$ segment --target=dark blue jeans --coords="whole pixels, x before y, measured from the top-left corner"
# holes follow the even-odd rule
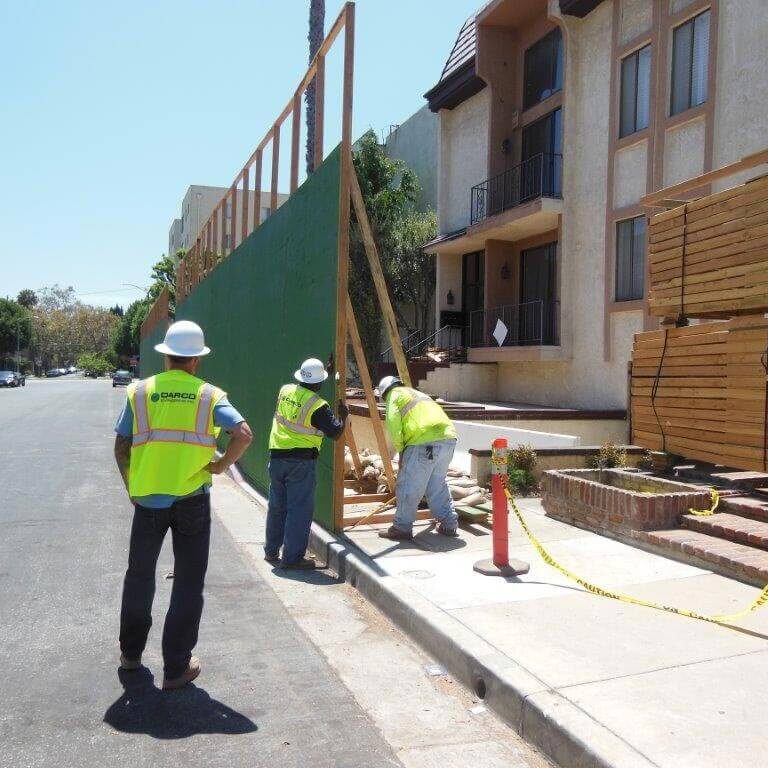
[[[171,529],[174,558],[174,577],[169,609],[166,616],[162,641],[163,658],[166,678],[175,678],[186,669],[197,641],[203,606],[203,590],[208,561],[210,537],[210,496],[206,493],[175,502],[169,509],[149,509],[136,504],[131,532],[128,567],[124,581],[120,627],[120,645],[122,653],[129,659],[138,659],[144,651],[152,621],[152,606],[155,590],[155,577],[157,560],[167,531]]]
[[[282,545],[282,563],[286,565],[295,564],[304,557],[308,544],[310,529],[314,511],[314,498],[316,482],[316,461],[312,459],[284,458],[272,457],[269,463],[270,484],[266,532],[265,553],[269,556],[277,555]]]

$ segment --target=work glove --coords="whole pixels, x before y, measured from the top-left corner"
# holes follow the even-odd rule
[[[338,416],[341,421],[345,421],[349,414],[349,409],[347,405],[343,401],[339,400],[338,405]]]

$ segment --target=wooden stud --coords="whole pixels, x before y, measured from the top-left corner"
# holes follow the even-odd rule
[[[276,124],[273,129],[272,152],[272,169],[271,186],[270,209],[270,216],[277,209],[278,201],[279,165],[280,141],[280,127]]]
[[[298,188],[299,170],[300,142],[301,116],[301,95],[297,93],[294,97],[292,121],[291,163],[290,192],[292,193]]]
[[[314,148],[314,167],[315,171],[319,167],[323,160],[324,144],[324,124],[325,102],[325,54],[320,54],[317,58],[317,65],[314,82],[315,82],[315,125]]]
[[[236,201],[237,203],[237,186],[235,182],[230,189],[231,201],[230,233],[229,252],[231,253],[236,247],[237,218],[236,214],[237,208]]]
[[[254,164],[254,229],[260,225],[262,190],[262,151],[260,148],[256,153]]]
[[[349,334],[367,403],[377,445],[380,454],[384,465],[385,474],[391,490],[395,488],[395,476],[390,457],[383,424],[379,414],[376,400],[373,390],[373,385],[365,357],[358,326],[350,298],[347,295],[346,311],[348,319]]]
[[[346,3],[335,27],[342,21],[345,35],[344,42],[341,149],[340,162],[338,243],[337,274],[335,363],[339,378],[338,386],[342,393],[346,391],[347,375],[347,355],[348,289],[350,221],[351,213],[350,187],[351,165],[354,62],[355,9],[354,3]],[[340,531],[343,525],[343,509],[344,443],[338,440],[335,445],[334,465],[335,471],[333,495],[334,528]],[[307,86],[303,82],[300,91]]]
[[[393,353],[400,378],[406,386],[411,386],[411,381],[406,359],[398,329],[394,311],[389,295],[378,252],[357,176],[352,165],[351,180],[352,199],[363,239],[367,256]]]
[[[241,242],[245,240],[249,233],[248,225],[249,211],[249,196],[250,192],[249,185],[249,167],[244,167],[242,174],[242,179],[243,187],[241,205],[242,218],[241,235]]]

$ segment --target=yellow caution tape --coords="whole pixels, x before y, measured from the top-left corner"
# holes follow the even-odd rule
[[[711,508],[707,510],[696,510],[690,507],[687,513],[696,516],[710,516],[714,515],[720,500],[718,492],[713,488],[710,493],[712,504]]]
[[[553,558],[538,540],[529,527],[508,489],[504,489],[511,507],[526,535],[542,559],[569,579],[575,582],[591,593],[623,602],[671,613],[714,624],[729,626],[734,620],[745,616],[763,607],[768,601],[768,585],[764,588],[759,596],[745,609],[736,613],[723,615],[706,615],[693,611],[652,602],[604,589],[578,577]]]

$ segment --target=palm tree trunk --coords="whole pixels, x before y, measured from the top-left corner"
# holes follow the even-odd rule
[[[309,43],[309,62],[311,62],[321,45],[324,37],[325,9],[325,0],[310,0],[309,27],[308,39]],[[306,93],[306,111],[307,133],[306,153],[307,175],[311,175],[315,165],[315,145],[316,95],[314,79],[308,87]]]

